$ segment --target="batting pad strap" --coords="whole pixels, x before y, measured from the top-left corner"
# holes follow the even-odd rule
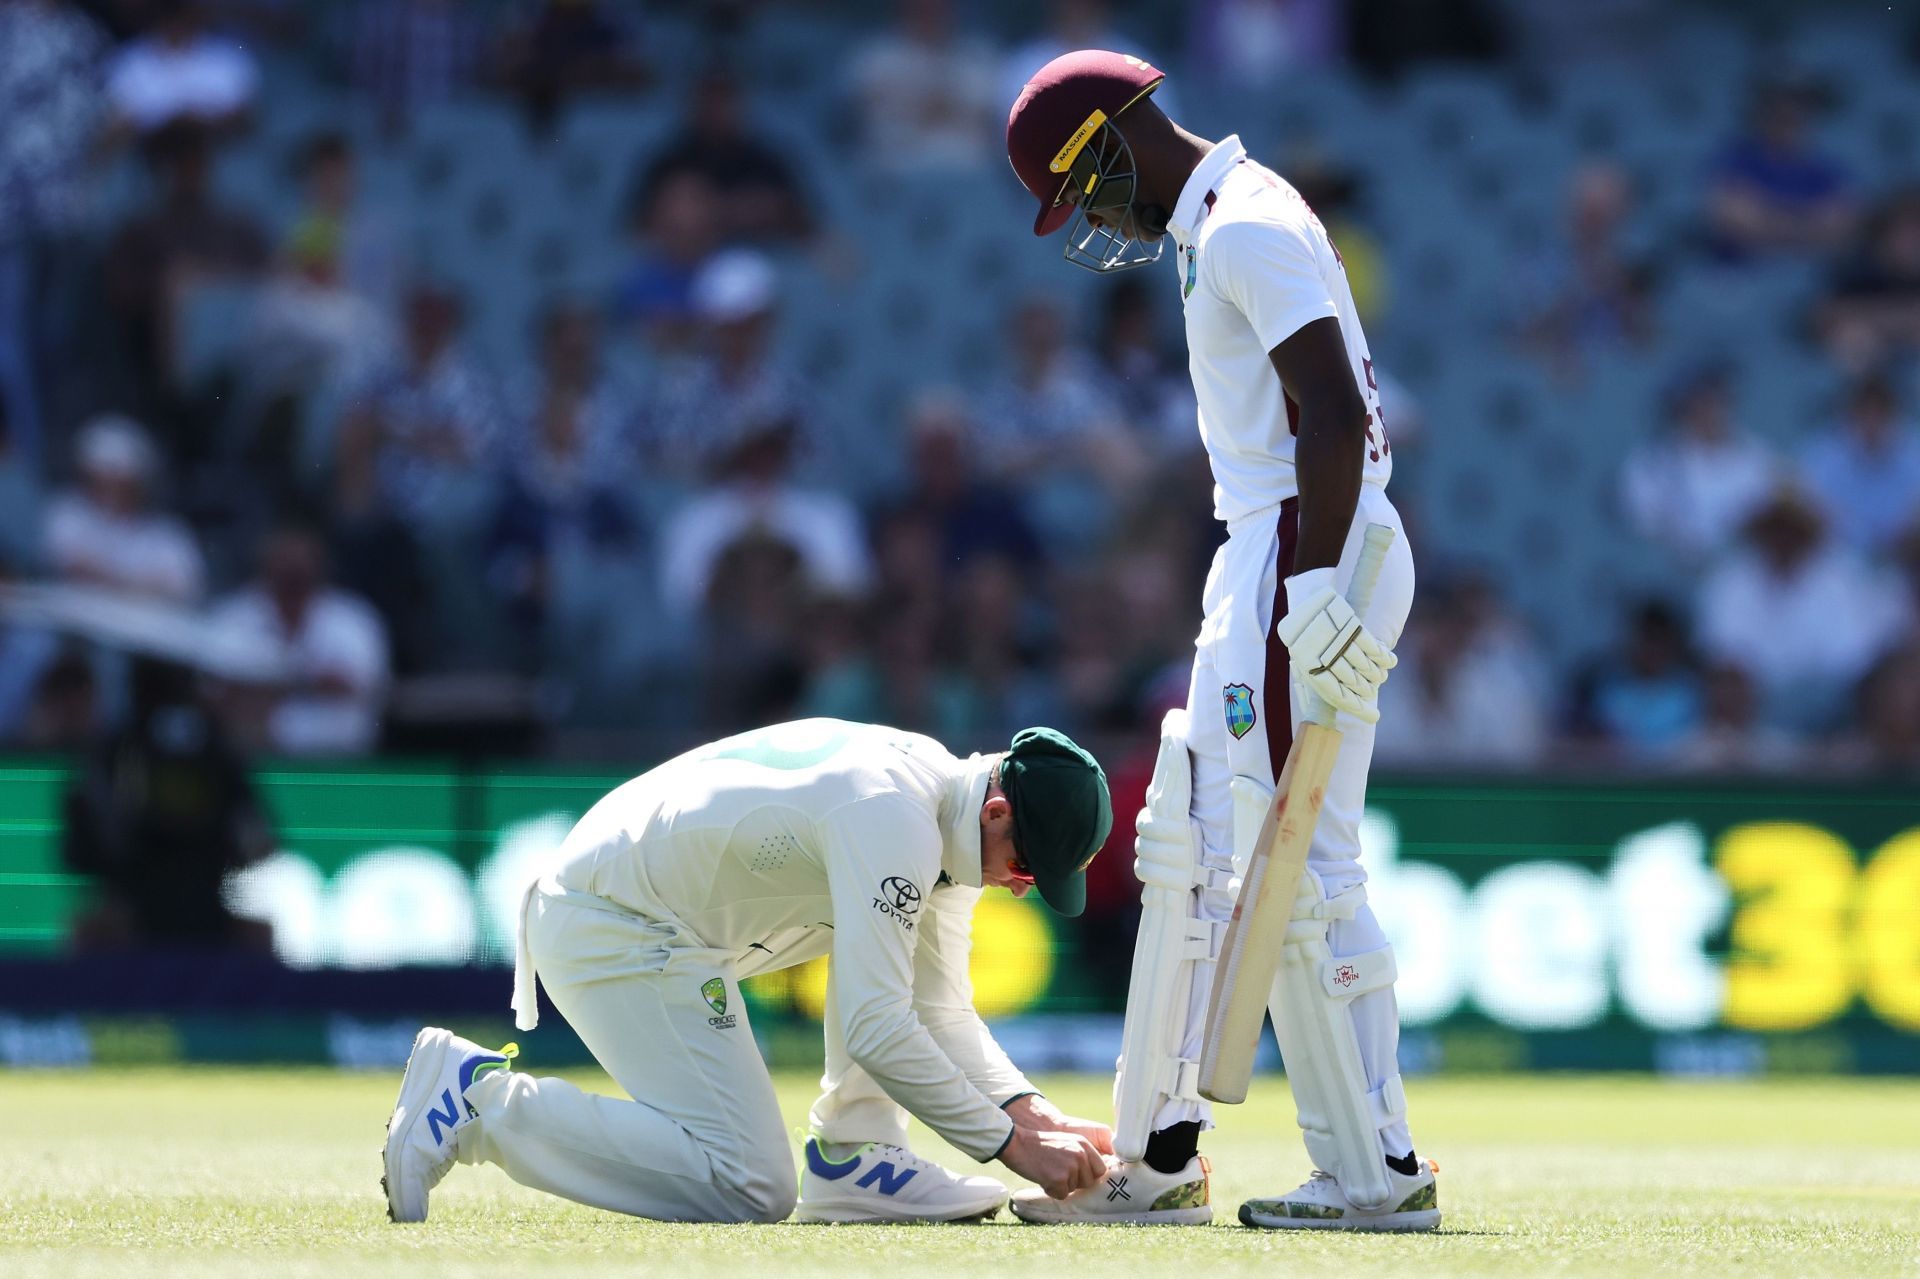
[[[1320,964],[1321,983],[1328,997],[1337,1000],[1348,1000],[1371,991],[1391,986],[1397,978],[1397,968],[1391,946],[1384,946],[1376,950],[1345,957],[1324,959]]]
[[[1173,1079],[1168,1091],[1169,1099],[1199,1103],[1204,1100],[1199,1092],[1200,1062],[1183,1058],[1177,1060]]]
[[[1400,1075],[1396,1073],[1383,1081],[1380,1086],[1370,1092],[1369,1101],[1377,1129],[1385,1129],[1404,1119],[1407,1111],[1406,1099]]]

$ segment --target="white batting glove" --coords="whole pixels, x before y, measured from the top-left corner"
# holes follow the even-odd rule
[[[1398,659],[1378,642],[1355,615],[1345,598],[1334,589],[1335,570],[1330,567],[1305,571],[1285,579],[1289,611],[1276,627],[1277,635],[1288,649],[1291,665],[1308,687],[1337,711],[1346,712],[1369,724],[1378,721],[1377,691]]]

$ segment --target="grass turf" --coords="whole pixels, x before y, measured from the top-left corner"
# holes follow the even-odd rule
[[[396,1079],[329,1072],[171,1069],[0,1075],[0,1272],[15,1277],[176,1273],[214,1276],[559,1275],[886,1275],[1149,1274],[1210,1279],[1233,1274],[1448,1275],[1920,1275],[1920,1083],[1909,1081],[1672,1082],[1637,1078],[1453,1078],[1415,1081],[1411,1101],[1421,1152],[1441,1161],[1442,1234],[1409,1237],[1253,1232],[1233,1224],[1241,1197],[1290,1189],[1308,1171],[1283,1086],[1274,1080],[1209,1136],[1217,1225],[1207,1229],[1038,1228],[999,1223],[983,1227],[684,1226],[635,1221],[557,1201],[515,1185],[496,1169],[456,1167],[435,1195],[429,1224],[394,1228],[383,1217],[377,1149]],[[1082,1077],[1047,1081],[1051,1095],[1072,1110],[1105,1116],[1108,1080]],[[803,1119],[812,1080],[790,1075],[779,1080],[788,1119]],[[957,1167],[973,1165],[921,1130],[915,1144]]]

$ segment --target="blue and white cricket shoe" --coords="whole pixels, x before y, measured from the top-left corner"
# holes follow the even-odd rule
[[[382,1181],[391,1221],[406,1223],[426,1220],[429,1193],[442,1179],[456,1158],[458,1134],[477,1114],[464,1095],[473,1082],[487,1073],[506,1069],[519,1050],[514,1043],[495,1053],[437,1027],[422,1028],[414,1042],[387,1130]]]
[[[893,1223],[983,1221],[997,1214],[1008,1198],[1008,1189],[992,1177],[958,1175],[900,1146],[874,1143],[854,1147],[824,1146],[810,1137],[805,1146],[805,1164],[794,1221],[820,1223]]]

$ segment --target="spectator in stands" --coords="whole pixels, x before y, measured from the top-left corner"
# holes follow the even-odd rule
[[[981,482],[973,444],[978,434],[965,401],[952,389],[932,388],[918,393],[907,414],[908,473],[905,487],[888,506],[889,510],[914,513],[929,522],[938,569],[958,576],[978,557],[1005,557],[1034,569],[1044,564],[1043,549],[1017,493],[1003,486]]]
[[[1088,553],[1110,530],[1117,505],[1140,476],[1146,453],[1126,428],[1108,384],[1088,350],[1071,340],[1065,313],[1053,298],[1036,295],[1018,305],[1008,326],[1007,374],[988,390],[979,413],[982,461],[992,478],[1029,487],[1033,495],[1030,510],[1047,544],[1071,557]]]
[[[1855,685],[1911,623],[1911,613],[1894,584],[1873,573],[1855,552],[1831,540],[1816,508],[1801,492],[1783,485],[1748,519],[1743,547],[1730,550],[1708,573],[1702,584],[1698,613],[1701,647],[1712,660],[1742,668],[1755,680],[1763,719],[1788,731],[1804,733],[1833,729]]]
[[[107,249],[104,272],[107,298],[134,384],[127,393],[157,412],[167,407],[173,393],[172,364],[175,309],[185,290],[202,280],[255,277],[268,263],[267,238],[248,215],[216,203],[211,187],[212,139],[201,125],[182,121],[168,126],[146,139],[145,151],[162,188],[157,205],[124,223]]]
[[[283,653],[292,673],[287,682],[268,687],[237,687],[229,702],[238,731],[251,746],[285,755],[355,755],[370,752],[378,743],[381,710],[389,678],[389,652],[384,628],[372,606],[357,596],[329,585],[326,550],[317,532],[304,526],[287,525],[272,533],[261,546],[258,578],[214,609],[211,624],[259,651]]]
[[[723,220],[721,196],[707,175],[691,167],[664,175],[631,212],[630,223],[635,256],[614,287],[615,318],[636,328],[642,344],[658,354],[683,353],[697,335],[698,325],[693,306],[694,283],[718,249]]]
[[[312,136],[303,146],[296,162],[303,203],[288,233],[288,242],[326,240],[334,243],[339,278],[345,286],[387,311],[397,302],[397,290],[405,272],[398,231],[389,212],[361,197],[358,160],[347,134],[328,130]]]
[[[154,509],[154,490],[159,477],[159,459],[144,429],[127,418],[111,415],[94,419],[81,430],[75,447],[79,486],[58,496],[48,509],[44,538],[47,558],[55,574],[66,582],[183,604],[197,601],[203,589],[205,574],[200,551],[184,522]]]
[[[334,474],[336,533],[342,544],[343,581],[375,602],[386,616],[409,663],[425,661],[440,667],[489,663],[498,634],[500,602],[486,589],[480,563],[482,537],[496,497],[495,468],[500,442],[502,409],[495,381],[458,341],[465,311],[460,298],[439,286],[416,285],[406,299],[402,342],[367,381],[350,392],[337,436]]]
[[[242,353],[237,372],[259,419],[251,423],[250,459],[279,472],[291,490],[294,471],[302,461],[305,407],[310,397],[331,387],[363,383],[393,344],[392,325],[379,305],[350,284],[343,269],[344,251],[338,224],[310,218],[298,224],[281,249],[276,268],[259,294],[240,344]]]
[[[1701,678],[1680,615],[1663,600],[1648,600],[1635,607],[1625,644],[1587,676],[1580,691],[1578,723],[1635,761],[1647,762],[1669,757],[1700,728],[1704,712]]]
[[[541,324],[541,373],[536,384],[522,390],[511,407],[512,426],[503,453],[501,492],[492,520],[487,549],[488,576],[516,625],[524,662],[530,665],[543,657],[550,610],[571,579],[564,570],[569,561],[624,556],[637,549],[641,532],[634,492],[637,464],[632,448],[632,429],[624,399],[601,370],[599,316],[584,306],[563,302],[549,309]]]
[[[1907,187],[1887,196],[1868,221],[1862,236],[1832,280],[1826,298],[1816,310],[1815,321],[1827,351],[1844,366],[1858,371],[1875,367],[1890,359],[1920,354],[1920,187]]]
[[[1336,0],[1202,0],[1190,6],[1185,24],[1188,35],[1187,64],[1217,78],[1221,86],[1238,91],[1263,91],[1279,77],[1320,71],[1343,60],[1347,36],[1344,6]]]
[[[954,740],[990,740],[1035,723],[1052,723],[1071,713],[1065,704],[1037,630],[1032,585],[1037,580],[1033,561],[993,552],[974,556],[955,566],[944,601],[945,620],[941,626],[956,703],[964,692],[968,719],[967,734]]]
[[[209,15],[204,0],[158,0],[151,6],[155,20],[149,32],[131,41],[114,56],[105,88],[109,104],[123,126],[144,136],[182,119],[216,130],[230,130],[242,124],[252,112],[259,85],[259,68],[243,45],[208,30]]]
[[[1841,421],[1809,442],[1800,455],[1802,477],[1837,540],[1871,557],[1892,548],[1903,535],[1920,527],[1920,434],[1901,413],[1897,388],[1886,374],[1872,374],[1860,380],[1849,393]]]
[[[631,91],[646,87],[652,73],[638,50],[638,36],[619,7],[600,0],[544,0],[524,25],[509,35],[504,52],[505,80],[521,95],[530,125],[538,132],[550,131],[568,94]]]
[[[392,129],[404,128],[418,110],[447,101],[469,86],[482,71],[489,33],[483,17],[462,0],[362,0],[351,16],[347,33],[347,64],[353,87],[372,98],[386,125]]]
[[[852,597],[863,595],[873,575],[856,510],[846,498],[834,492],[801,487],[793,478],[794,431],[789,421],[776,417],[749,425],[721,461],[715,486],[695,497],[676,513],[662,531],[662,599],[670,615],[686,618],[712,597],[719,568],[730,548],[750,535],[773,539],[791,550],[799,582],[808,593]]]
[[[1154,300],[1159,291],[1137,275],[1123,276],[1106,291],[1106,308],[1097,351],[1098,366],[1119,413],[1133,426],[1151,453],[1177,457],[1192,454],[1198,410],[1190,378],[1177,345],[1166,341],[1159,327]]]
[[[1522,297],[1519,305],[1522,342],[1563,375],[1578,376],[1591,355],[1624,348],[1644,350],[1653,338],[1652,273],[1630,250],[1626,238],[1639,199],[1625,170],[1612,162],[1589,162],[1570,179],[1567,201],[1567,221],[1562,238],[1532,260],[1515,278]]]
[[[73,923],[73,942],[81,950],[109,950],[133,947],[243,947],[265,950],[271,938],[228,912],[221,893],[226,874],[267,856],[275,848],[271,824],[254,791],[245,764],[189,668],[143,658],[133,663],[131,712],[126,723],[98,741],[66,796],[62,854],[66,868],[90,876],[96,890],[92,903]]]
[[[0,407],[10,424],[12,449],[34,465],[42,459],[41,390],[35,374],[36,345],[44,328],[35,294],[53,247],[81,229],[87,197],[87,160],[101,121],[100,99],[102,32],[75,7],[58,0],[15,0],[0,5],[0,138]]]
[[[422,529],[472,529],[491,490],[482,473],[494,458],[499,440],[500,407],[494,382],[458,343],[465,309],[456,294],[426,283],[413,288],[406,302],[402,346],[354,392],[338,441],[345,466],[357,471],[359,455],[371,456],[383,500],[408,523]]]
[[[1696,563],[1723,548],[1775,489],[1780,463],[1764,445],[1734,424],[1732,374],[1727,365],[1714,362],[1689,371],[1672,384],[1665,398],[1670,425],[1664,435],[1637,445],[1627,458],[1621,478],[1625,509],[1638,533]]]
[[[1548,744],[1547,700],[1541,658],[1522,626],[1508,614],[1487,579],[1476,578],[1455,585],[1426,588],[1421,605],[1397,649],[1401,664],[1381,691],[1381,716],[1375,746],[1376,762],[1433,767],[1537,767]]]
[[[737,527],[732,538],[718,546],[702,585],[705,592],[698,605],[694,671],[702,691],[700,713],[702,723],[727,731],[795,718],[805,682],[804,660],[816,602],[802,553],[787,536],[791,529],[750,524]]]
[[[877,171],[894,175],[979,169],[998,156],[1008,100],[1000,98],[994,49],[982,38],[958,29],[951,0],[903,0],[896,25],[870,39],[854,53],[850,83],[865,163]]]
[[[1721,773],[1754,772],[1778,772],[1797,765],[1805,758],[1805,749],[1794,736],[1760,719],[1760,700],[1754,681],[1742,666],[1723,663],[1708,666],[1702,677],[1703,709],[1702,722],[1676,747],[1670,762],[1693,771]]]
[[[790,447],[800,464],[812,463],[820,448],[809,387],[773,352],[773,338],[778,316],[778,278],[770,261],[752,250],[733,250],[716,256],[699,271],[689,297],[698,324],[696,348],[661,373],[648,414],[649,452],[661,476],[682,483],[703,479],[751,433],[774,421],[791,433]]]
[[[1841,760],[1857,769],[1920,778],[1920,636],[1914,636],[1880,660],[1861,683],[1856,700],[1858,726],[1849,742],[1843,744]]]
[[[805,188],[788,157],[772,142],[757,136],[744,117],[738,83],[730,72],[716,67],[704,74],[694,87],[687,124],[645,164],[630,205],[644,207],[667,178],[689,170],[703,174],[720,196],[719,223],[723,242],[778,244],[802,242],[813,235],[814,217]]]
[[[1819,95],[1810,85],[1782,79],[1761,85],[1754,96],[1746,131],[1728,145],[1713,165],[1707,207],[1708,226],[1716,251],[1735,262],[1773,255],[1822,253],[1836,247],[1846,236],[1855,214],[1854,186],[1839,163],[1817,147],[1810,133]]]

